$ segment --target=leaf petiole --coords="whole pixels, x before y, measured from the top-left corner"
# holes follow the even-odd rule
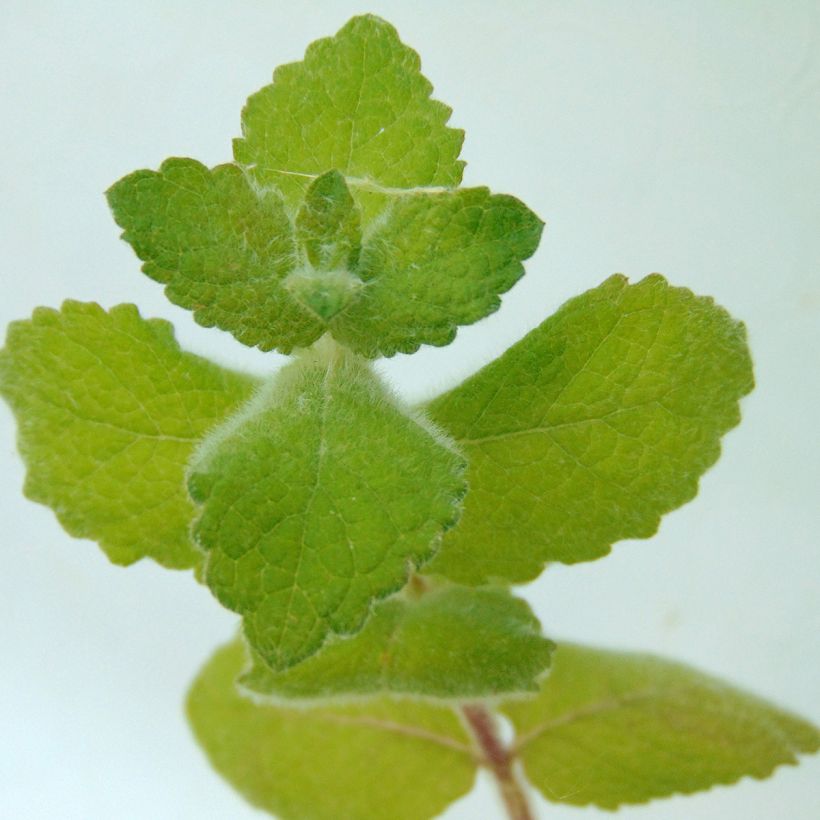
[[[478,761],[489,770],[495,780],[510,820],[534,820],[535,816],[532,811],[527,794],[515,771],[515,752],[504,743],[498,735],[496,719],[482,704],[470,704],[462,707],[461,711],[480,752]]]

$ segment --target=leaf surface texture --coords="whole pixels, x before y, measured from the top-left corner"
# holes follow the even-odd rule
[[[202,557],[188,534],[195,510],[185,490],[184,471],[192,452],[211,427],[222,421],[250,395],[256,381],[180,350],[169,322],[142,319],[134,305],[120,305],[107,312],[95,304],[66,301],[60,311],[38,307],[31,319],[11,324],[5,349],[0,354],[0,390],[19,420],[19,447],[27,467],[25,493],[31,499],[50,506],[70,535],[97,541],[113,562],[126,565],[147,556],[170,568],[186,568],[198,564]]]
[[[193,533],[208,555],[204,579],[222,603],[243,615],[246,638],[272,669],[282,670],[314,653],[331,634],[352,634],[361,628],[373,602],[403,587],[412,567],[425,563],[436,551],[443,532],[458,518],[465,489],[463,458],[419,418],[407,414],[384,389],[366,362],[332,345],[307,353],[281,371],[244,411],[211,437],[193,461],[188,485],[192,496],[202,506]]]
[[[540,625],[525,602],[502,590],[448,587],[428,592],[419,599],[393,598],[379,604],[361,632],[353,637],[329,644],[318,654],[282,673],[273,673],[259,658],[240,682],[251,693],[279,698],[308,699],[392,693],[460,700],[491,697],[509,693],[538,691],[537,678],[547,669],[553,644],[540,635]]]
[[[466,732],[456,714],[449,708],[410,701],[375,698],[359,705],[304,709],[255,704],[239,694],[234,683],[246,660],[243,645],[237,641],[219,650],[194,682],[187,701],[188,716],[198,740],[215,768],[253,804],[285,820],[338,820],[342,818],[367,818],[371,820],[429,820],[472,789],[476,768]]]
[[[604,556],[616,540],[653,536],[663,515],[695,497],[699,478],[719,457],[721,436],[740,421],[738,400],[752,389],[753,380],[744,327],[711,300],[669,285],[660,275],[652,275],[631,286],[619,275],[571,301],[496,360],[427,407],[432,419],[457,441],[469,459],[469,491],[460,525],[447,536],[431,569],[459,582],[479,584],[494,578],[520,582],[535,578],[547,561],[574,563]]]
[[[797,763],[797,754],[817,751],[820,740],[816,727],[758,698],[680,664],[647,655],[612,652],[562,643],[556,651],[552,670],[536,699],[509,703],[501,710],[513,723],[517,736],[516,746],[528,777],[547,799],[581,806],[592,804],[607,809],[680,793],[688,794],[720,784],[730,784],[745,776],[767,778],[778,765]]]

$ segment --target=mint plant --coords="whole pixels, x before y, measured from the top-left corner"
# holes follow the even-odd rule
[[[451,109],[433,99],[416,55],[383,20],[365,15],[309,47],[303,62],[284,66],[246,104],[232,163],[209,169],[193,159],[176,159],[122,178],[107,193],[115,219],[151,277],[201,324],[228,330],[243,344],[292,355],[292,361],[267,380],[231,371],[180,349],[168,322],[143,318],[132,304],[111,308],[70,301],[11,325],[0,359],[0,390],[18,418],[28,497],[51,507],[70,535],[95,540],[116,565],[149,558],[168,568],[188,570],[242,620],[241,633],[204,665],[187,698],[193,731],[216,769],[253,804],[283,818],[418,820],[435,816],[471,788],[479,766],[493,773],[509,818],[530,819],[529,783],[551,801],[611,808],[768,774],[820,746],[820,733],[800,718],[684,666],[654,657],[607,651],[548,640],[526,602],[512,594],[509,586],[534,579],[553,561],[569,564],[604,557],[620,539],[651,537],[663,515],[695,497],[699,478],[718,458],[721,436],[739,422],[739,401],[754,386],[744,327],[714,302],[652,275],[632,285],[621,275],[576,298],[467,381],[418,408],[400,402],[372,368],[373,359],[451,342],[459,328],[494,312],[539,244],[543,223],[517,198],[460,186],[462,132],[447,126]],[[513,740],[502,740],[501,719],[512,726]]]

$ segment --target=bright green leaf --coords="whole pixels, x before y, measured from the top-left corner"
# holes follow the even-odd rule
[[[553,668],[536,699],[508,703],[502,710],[512,721],[517,733],[516,749],[531,780],[549,800],[580,805],[594,804],[607,809],[679,793],[692,793],[719,784],[730,784],[745,776],[767,778],[778,765],[795,763],[797,754],[815,752],[820,744],[820,734],[812,725],[761,700],[682,665],[646,655],[619,653],[562,644],[555,654]]]
[[[394,198],[379,225],[368,235],[357,274],[366,284],[361,297],[331,324],[333,335],[343,343],[369,356],[414,352],[421,344],[444,345],[452,341],[459,325],[471,324],[499,308],[499,295],[507,291],[524,273],[522,261],[532,256],[538,245],[544,223],[517,199],[506,195],[493,195],[484,187],[432,194],[409,194]]]
[[[329,708],[293,709],[257,704],[239,695],[234,682],[246,661],[243,645],[237,641],[220,650],[200,673],[189,694],[187,708],[192,728],[214,767],[254,805],[286,820],[334,820],[360,818],[371,820],[429,820],[471,789],[477,769],[466,730],[451,709],[406,700],[372,699],[363,704]]]
[[[132,245],[148,276],[166,285],[165,293],[173,303],[192,311],[198,323],[227,330],[246,345],[286,352],[311,344],[324,333],[324,323],[301,303],[282,285],[295,266],[297,251],[292,227],[279,195],[253,190],[241,170],[233,165],[221,165],[211,170],[192,159],[169,159],[157,171],[139,170],[116,183],[108,192],[108,200],[118,224],[124,229],[123,238]]]
[[[208,553],[204,578],[222,603],[244,616],[244,631],[250,643],[273,669],[284,669],[315,652],[329,635],[356,633],[364,623],[372,602],[403,587],[411,567],[424,563],[436,551],[442,532],[456,521],[464,492],[463,461],[446,442],[400,408],[381,386],[367,363],[331,344],[307,353],[282,371],[241,417],[235,418],[211,437],[194,461],[188,488],[203,508],[194,529],[197,540]]]
[[[394,28],[382,19],[369,15],[352,18],[334,37],[318,40],[308,47],[304,61],[281,66],[274,73],[273,82],[250,97],[241,117],[243,137],[234,142],[234,156],[261,186],[275,186],[295,212],[312,178],[336,169],[352,184],[372,189],[459,185],[464,163],[458,159],[463,139],[463,131],[445,127],[452,111],[446,105],[431,99],[432,85],[421,75],[419,56],[400,41]]]
[[[142,319],[134,305],[121,305],[106,312],[96,304],[66,301],[60,311],[38,307],[31,320],[15,322],[9,328],[6,348],[0,353],[0,390],[19,420],[19,447],[28,468],[25,487],[27,497],[51,507],[70,535],[96,540],[116,564],[128,564],[148,555],[167,567],[182,568],[196,565],[203,557],[190,541],[189,528],[195,510],[185,491],[184,470],[192,451],[204,434],[249,396],[254,384],[250,378],[226,370],[179,349],[169,322]]]
[[[492,697],[505,693],[538,691],[537,679],[548,666],[553,643],[540,636],[540,625],[525,602],[502,590],[479,590],[460,587],[446,587],[429,591],[420,598],[393,598],[379,605],[361,632],[353,637],[333,642],[313,657],[282,673],[273,673],[257,658],[251,671],[241,678],[242,685],[255,694],[286,698],[312,698],[350,696],[389,692],[465,700]]]
[[[456,439],[469,459],[468,481],[470,488],[460,526],[447,535],[430,570],[465,583],[481,583],[493,577],[522,582],[536,576],[547,561],[577,562],[604,556],[614,541],[650,537],[657,529],[661,515],[694,498],[700,475],[718,459],[720,437],[739,422],[738,400],[752,389],[753,380],[744,327],[709,299],[669,285],[660,275],[653,275],[632,286],[620,275],[567,303],[558,312],[495,361],[429,406],[430,417]]]

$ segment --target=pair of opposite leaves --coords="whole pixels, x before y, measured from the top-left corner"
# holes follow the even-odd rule
[[[209,170],[188,159],[129,176],[109,192],[115,215],[151,275],[201,322],[227,329],[244,343],[288,351],[329,334],[347,349],[324,340],[265,385],[179,350],[168,323],[141,319],[133,305],[110,310],[71,301],[12,326],[0,363],[0,387],[19,418],[28,497],[51,505],[70,534],[96,539],[115,562],[127,564],[147,555],[169,567],[196,567],[221,600],[244,615],[246,638],[215,654],[188,696],[191,721],[213,764],[253,802],[285,817],[335,818],[339,814],[412,820],[436,814],[470,788],[477,760],[464,728],[444,704],[381,697],[385,692],[462,700],[537,691],[532,699],[496,701],[518,732],[513,750],[535,785],[551,800],[609,807],[768,773],[818,744],[817,732],[807,724],[702,675],[656,659],[561,646],[549,679],[538,681],[554,650],[526,605],[500,588],[474,588],[494,579],[513,583],[535,577],[546,561],[583,561],[604,555],[615,540],[651,535],[661,515],[694,496],[699,475],[717,458],[719,437],[738,421],[737,401],[753,385],[742,327],[710,302],[653,276],[631,287],[619,276],[571,302],[492,364],[422,409],[408,410],[383,390],[364,358],[450,341],[457,327],[493,311],[538,242],[542,224],[520,202],[479,189],[459,190],[461,133],[445,127],[450,110],[431,99],[416,57],[385,22],[366,16],[310,47],[304,62],[279,69],[272,85],[250,98],[234,165]],[[364,703],[298,709],[256,704],[236,691],[236,678],[246,690],[291,702],[345,694],[370,695]],[[368,610],[435,552],[425,569],[467,586],[438,582],[417,601],[408,590]],[[361,632],[312,655],[328,633]]]
[[[3,390],[19,417],[29,496],[52,506],[69,533],[98,540],[114,561],[125,564],[147,555],[171,567],[195,567],[204,549],[204,579],[222,602],[243,615],[246,638],[268,669],[284,671],[317,651],[329,635],[354,633],[364,625],[373,602],[402,587],[412,566],[470,585],[530,580],[549,561],[575,562],[603,556],[615,540],[652,535],[661,515],[695,496],[698,477],[717,459],[720,435],[739,421],[737,401],[753,384],[743,328],[713,303],[652,276],[633,286],[620,276],[575,299],[485,369],[420,410],[403,408],[379,383],[365,358],[450,342],[458,325],[475,321],[497,307],[499,295],[518,279],[540,236],[542,223],[515,198],[459,187],[461,132],[446,127],[450,109],[431,99],[416,56],[385,22],[365,16],[309,47],[304,62],[278,68],[272,84],[250,98],[235,151],[237,163],[209,170],[193,160],[169,160],[159,172],[137,171],[112,187],[108,198],[127,239],[174,302],[192,310],[198,321],[228,330],[244,343],[287,352],[325,338],[265,385],[180,351],[166,323],[142,320],[131,305],[110,310],[71,302],[12,327],[0,364]],[[526,615],[508,596],[507,613],[523,636],[533,631]],[[549,645],[542,638],[538,663],[521,672],[519,688],[530,689]],[[495,680],[484,693],[508,687]]]

